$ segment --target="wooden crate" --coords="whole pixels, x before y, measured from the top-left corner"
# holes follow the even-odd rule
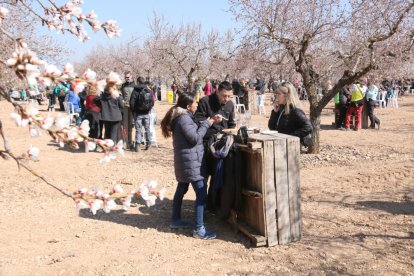
[[[243,167],[242,173],[244,181],[242,185],[242,206],[241,210],[233,212],[231,220],[235,227],[249,237],[255,246],[283,244],[300,240],[302,226],[300,192],[300,143],[299,138],[278,133],[273,135],[257,134],[250,134],[247,146],[242,145],[238,147],[242,152]]]

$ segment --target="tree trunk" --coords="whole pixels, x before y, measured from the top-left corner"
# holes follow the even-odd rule
[[[319,153],[320,144],[320,120],[321,110],[318,99],[317,90],[318,76],[313,74],[312,75],[310,70],[303,70],[301,74],[304,81],[304,85],[306,90],[308,94],[308,100],[310,104],[310,119],[313,129],[312,137],[311,142],[308,148],[308,153],[316,154]]]
[[[308,153],[317,154],[319,153],[320,149],[320,116],[321,114],[316,108],[312,108],[312,104],[311,103],[310,112],[310,120],[313,127],[313,131],[312,136],[311,143],[308,148]]]

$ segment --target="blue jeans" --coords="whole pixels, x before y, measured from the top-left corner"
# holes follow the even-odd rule
[[[204,212],[204,205],[206,200],[207,194],[207,188],[205,184],[203,179],[197,181],[191,182],[191,183],[196,194],[195,209],[195,229],[199,229],[200,227],[204,226],[203,218]],[[172,222],[181,220],[181,210],[183,198],[187,191],[188,191],[189,183],[179,182],[177,186],[176,191],[174,195],[173,201]]]
[[[136,131],[135,136],[135,141],[136,145],[140,145],[142,141],[142,126],[144,126],[145,132],[145,134],[146,144],[149,145],[151,144],[151,138],[152,140],[150,129],[149,113],[145,115],[138,115],[135,119],[135,127]]]

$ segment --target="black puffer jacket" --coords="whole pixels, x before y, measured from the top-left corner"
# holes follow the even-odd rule
[[[268,128],[271,130],[276,130],[280,133],[291,135],[299,137],[303,144],[303,138],[308,135],[312,133],[313,129],[310,120],[306,116],[302,109],[296,108],[291,107],[289,114],[284,114],[284,107],[282,104],[276,113],[273,109],[268,123]]]
[[[146,111],[141,111],[137,109],[136,105],[138,104],[137,101],[140,92],[141,93],[146,88],[148,88],[149,87],[145,84],[137,84],[139,85],[135,86],[131,94],[130,99],[129,106],[133,115],[134,119],[139,115],[146,115],[150,113],[150,110]]]
[[[104,121],[108,121],[112,122],[121,121],[122,119],[122,110],[124,106],[122,96],[118,96],[117,98],[113,98],[109,92],[105,90],[100,96],[98,96],[94,99],[94,103],[101,108],[101,120]]]

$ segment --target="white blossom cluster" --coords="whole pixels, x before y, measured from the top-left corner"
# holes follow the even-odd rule
[[[69,116],[67,115],[59,115],[53,119],[48,113],[47,117],[42,116],[37,108],[34,104],[28,104],[24,110],[18,109],[9,116],[16,122],[16,126],[23,127],[29,126],[29,132],[32,137],[40,136],[41,134],[40,130],[42,129],[48,132],[58,145],[63,148],[65,144],[74,149],[79,149],[79,143],[83,142],[88,150],[95,150],[98,146],[102,148],[105,155],[100,161],[100,163],[106,163],[116,158],[114,152],[124,156],[123,141],[121,140],[116,144],[110,139],[103,140],[90,138],[88,137],[90,129],[88,120],[83,121],[80,126],[71,126]],[[35,156],[32,153],[28,157]],[[37,150],[36,159],[39,153]]]
[[[102,29],[109,38],[115,37],[119,37],[121,30],[115,20],[109,20],[103,23],[99,23],[98,17],[92,9],[87,15],[83,14],[81,7],[84,1],[73,0],[60,7],[56,6],[52,6],[48,8],[45,8],[45,15],[46,17],[44,23],[51,31],[55,30],[63,33],[68,32],[77,36],[80,41],[83,42],[89,39],[88,33],[84,30],[83,22],[86,22],[91,27],[94,32],[96,32]]]
[[[83,23],[86,22],[91,27],[94,32],[96,32],[102,29],[109,38],[120,37],[121,30],[115,20],[108,20],[103,23],[99,22],[97,14],[92,10],[87,15],[83,14],[81,6],[84,1],[77,0],[73,0],[60,7],[54,4],[49,7],[42,5],[44,12],[44,16],[42,16],[42,24],[46,25],[51,31],[55,30],[62,33],[68,32],[76,36],[82,43],[90,39],[89,35],[84,29]],[[6,17],[10,10],[0,5],[0,27],[2,22]]]
[[[110,193],[105,193],[96,189],[95,187],[91,187],[90,189],[82,188],[75,192],[74,192],[72,197],[75,201],[77,210],[85,207],[89,207],[94,216],[101,208],[105,213],[109,213],[111,210],[115,209],[117,205],[122,205],[124,210],[127,210],[131,205],[132,198],[135,196],[140,196],[145,202],[148,207],[155,206],[157,197],[158,199],[163,200],[167,188],[163,188],[157,191],[156,189],[157,185],[157,181],[153,180],[145,180],[140,186],[139,191],[131,190],[130,192],[126,192],[121,184],[116,184]]]

